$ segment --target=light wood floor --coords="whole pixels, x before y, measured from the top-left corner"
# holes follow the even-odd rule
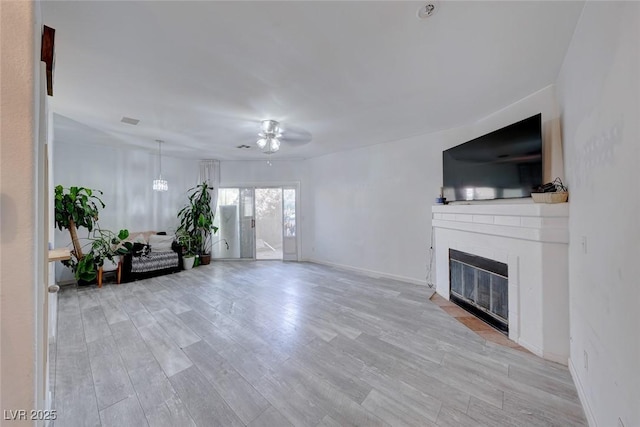
[[[59,412],[55,426],[270,426],[403,426],[560,426],[587,425],[567,368],[522,351],[488,342],[430,301],[428,288],[304,263],[259,262],[216,262],[193,270],[119,286],[108,284],[101,288],[65,288],[59,294],[58,331],[54,361],[54,407]]]

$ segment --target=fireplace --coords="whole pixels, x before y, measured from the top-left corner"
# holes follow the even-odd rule
[[[432,224],[434,228],[435,290],[445,299],[468,304],[490,320],[501,320],[508,325],[508,337],[533,353],[549,360],[566,364],[569,352],[568,244],[569,238],[568,225],[569,203],[541,204],[526,201],[520,203],[462,204],[440,205],[432,207]],[[463,264],[474,264],[455,257],[451,266],[450,254],[452,250],[502,263],[501,269],[493,270],[477,265],[482,272],[472,272]],[[454,276],[469,277],[469,287],[452,284],[452,268]],[[499,285],[492,290],[491,283],[505,283],[508,287],[498,293]],[[484,303],[484,311],[468,303]],[[489,310],[485,308],[489,298]],[[493,313],[491,304],[493,294]],[[487,294],[487,277],[489,285]]]
[[[504,263],[453,249],[449,249],[450,296],[450,300],[466,310],[480,318],[508,336],[509,329],[508,318],[508,266]]]

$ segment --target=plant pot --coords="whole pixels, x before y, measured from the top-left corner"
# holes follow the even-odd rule
[[[188,257],[183,257],[183,266],[184,270],[189,270],[193,268],[195,260],[195,258],[194,256],[190,256]]]
[[[87,281],[82,279],[78,279],[77,281],[77,285],[81,287],[86,286],[94,285],[97,284],[97,278],[95,278],[90,281]]]
[[[200,261],[201,265],[209,265],[211,260],[211,254],[202,254],[204,255],[200,255]]]

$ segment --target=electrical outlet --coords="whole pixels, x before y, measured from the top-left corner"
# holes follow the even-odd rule
[[[584,254],[587,254],[587,238],[586,236],[582,236],[581,239],[581,243],[582,249]]]
[[[587,372],[588,370],[588,354],[586,350],[584,350],[584,367]]]

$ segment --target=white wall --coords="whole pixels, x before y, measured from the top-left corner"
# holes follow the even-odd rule
[[[569,259],[570,271],[570,320],[571,324],[570,363],[586,411],[592,425],[615,426],[620,418],[626,427],[640,425],[640,309],[639,264],[640,254],[640,181],[638,170],[640,159],[638,126],[640,121],[639,50],[640,5],[636,3],[587,2],[568,51],[558,81],[558,91],[563,120],[566,167],[571,202]],[[586,238],[586,251],[581,243]],[[588,353],[588,366],[584,355]]]
[[[273,183],[283,183],[300,182],[304,180],[304,161],[296,160],[278,160],[265,155],[265,159],[258,161],[221,161],[221,185],[230,185],[258,183],[262,184]]]
[[[126,227],[130,232],[150,230],[173,232],[178,225],[176,214],[187,202],[187,190],[196,184],[199,171],[199,160],[174,158],[163,155],[162,160],[163,178],[169,182],[169,190],[165,192],[152,191],[152,182],[158,173],[158,159],[157,152],[152,150],[146,151],[123,146],[116,144],[109,146],[86,143],[67,142],[56,138],[53,155],[54,181],[51,185],[80,186],[103,191],[102,199],[107,207],[100,210],[100,227],[116,232]],[[70,244],[70,238],[67,230],[55,232],[55,247],[65,247]],[[61,282],[72,278],[70,270],[59,264],[57,270],[57,279]],[[78,236],[82,237],[87,235],[87,230],[82,228]]]
[[[538,113],[542,113],[546,156],[553,152],[560,153],[561,146],[556,129],[558,125],[558,113],[554,87],[550,86],[474,124],[433,134],[416,136],[402,140],[314,158],[305,162],[309,171],[309,190],[313,197],[305,214],[312,219],[308,239],[312,244],[303,255],[316,262],[338,265],[422,284],[426,284],[428,259],[431,237],[431,207],[442,186],[442,151],[446,149]],[[556,155],[553,162],[549,162],[545,178],[563,174]]]
[[[0,90],[1,108],[0,203],[1,209],[0,260],[0,323],[2,327],[0,334],[0,409],[43,409],[45,402],[45,368],[46,340],[44,308],[46,304],[46,245],[45,234],[40,232],[46,220],[44,202],[44,144],[46,137],[46,99],[41,91],[40,38],[40,4],[33,2],[0,2],[0,24],[2,28],[1,49],[2,53]]]

